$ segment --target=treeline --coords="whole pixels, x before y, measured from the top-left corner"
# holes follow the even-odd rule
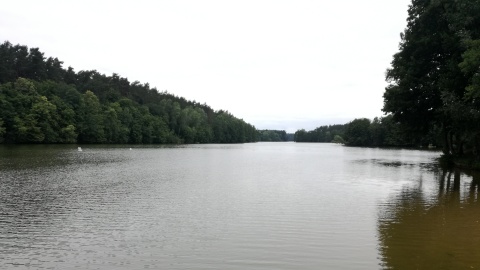
[[[311,131],[307,131],[303,129],[296,131],[294,135],[294,142],[329,142],[344,143],[345,125],[340,125],[331,125],[321,126]]]
[[[258,130],[258,134],[257,137],[259,141],[268,142],[281,142],[292,141],[294,140],[293,135],[294,134],[288,133],[284,130]]]
[[[377,117],[372,120],[365,118],[360,118],[343,125],[334,125],[322,126],[310,131],[300,130],[295,133],[295,142],[326,142],[341,143],[350,146],[385,147],[425,147],[431,145],[438,145],[440,137],[438,130],[429,134],[419,139],[406,132],[402,125],[394,120],[392,116],[391,115],[379,118]]]
[[[401,35],[399,50],[393,57],[390,68],[386,71],[386,79],[389,84],[385,89],[383,110],[388,116],[371,121],[366,119],[356,119],[345,126],[343,137],[347,145],[372,146],[421,146],[434,145],[442,147],[446,157],[451,157],[455,160],[465,157],[473,163],[480,161],[480,0],[453,1],[449,0],[412,0],[408,11],[407,26]],[[296,135],[296,141],[302,140],[302,136],[307,137],[307,141],[320,141],[324,135],[326,142],[332,138],[319,130],[315,132],[298,131]]]
[[[413,0],[408,11],[407,26],[402,34],[398,52],[393,57],[391,68],[387,70],[386,78],[389,83],[384,94],[384,104],[383,111],[392,115],[394,120],[402,125],[403,130],[419,140],[438,134],[440,138],[444,153],[448,156],[458,156],[469,155],[480,160],[480,1],[476,0],[453,1],[449,0]]]
[[[7,41],[0,45],[0,142],[5,143],[240,143],[257,141],[257,132],[255,127],[223,110],[215,111],[207,105],[188,100],[150,87],[148,83],[142,84],[138,81],[130,82],[126,79],[115,74],[107,76],[94,70],[75,72],[71,67],[64,69],[60,60],[51,57],[45,58],[38,48],[30,48],[20,45],[13,45]]]
[[[379,118],[377,117],[372,120],[365,118],[356,119],[345,125],[345,132],[344,136],[346,145],[353,146],[384,147],[426,147],[437,146],[439,142],[439,136],[438,132],[432,132],[420,138],[415,137],[408,133],[401,124],[394,120],[392,115]]]

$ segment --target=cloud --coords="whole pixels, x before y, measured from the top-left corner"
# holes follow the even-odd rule
[[[378,0],[356,1],[207,1],[83,1],[79,2],[33,1],[6,1],[0,10],[0,38],[32,47],[38,47],[49,56],[57,57],[76,70],[94,69],[107,74],[115,72],[133,81],[148,82],[152,86],[201,103],[205,102],[215,109],[225,109],[261,128],[308,129],[314,122],[327,123],[360,117],[381,116],[382,96],[385,86],[384,73],[398,47],[399,34],[404,28],[409,0],[390,2]]]

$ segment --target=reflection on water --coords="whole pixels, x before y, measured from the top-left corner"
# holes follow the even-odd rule
[[[433,161],[440,154],[426,151],[361,148],[352,148],[329,144],[261,143],[240,145],[184,145],[176,147],[82,145],[83,152],[77,152],[77,146],[61,145],[41,146],[0,146],[0,269],[263,269],[267,270],[290,269],[464,269],[479,268],[479,177],[459,172],[438,172]]]
[[[380,251],[385,269],[480,269],[480,204],[479,200],[480,186],[480,176],[476,173],[468,175],[459,171],[444,171],[436,174],[437,186],[431,189],[424,186],[421,178],[417,186],[412,188],[407,188],[394,196],[384,205],[380,215],[378,225],[380,245]]]

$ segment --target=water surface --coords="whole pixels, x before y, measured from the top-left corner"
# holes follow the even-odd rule
[[[480,268],[478,178],[461,172],[442,172],[434,164],[439,152],[342,147],[331,144],[257,143],[237,145],[187,145],[175,147],[145,146],[82,146],[82,153],[73,145],[27,146],[0,146],[0,269],[416,269],[453,269]]]

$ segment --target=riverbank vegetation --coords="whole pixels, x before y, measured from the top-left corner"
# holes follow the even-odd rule
[[[300,130],[295,133],[295,142],[326,142],[341,143],[350,146],[383,147],[424,147],[436,145],[437,137],[433,135],[423,137],[420,141],[403,130],[401,124],[393,120],[393,116],[390,115],[379,118],[375,118],[372,120],[365,118],[359,118],[343,125],[338,125],[322,126],[310,131]]]
[[[166,92],[159,92],[147,83],[133,82],[114,73],[110,77],[93,70],[75,72],[71,67],[64,69],[60,60],[51,57],[47,58],[38,48],[31,48],[21,45],[13,45],[7,41],[0,45],[0,143],[185,143],[240,143],[257,141],[257,132],[254,126],[223,110],[216,111],[207,105],[185,99]]]
[[[258,132],[257,137],[259,141],[266,142],[283,142],[292,141],[294,140],[293,136],[295,135],[288,133],[284,130],[268,130],[264,129],[266,130],[258,130]]]
[[[401,35],[400,50],[393,57],[391,68],[387,70],[386,77],[389,84],[384,94],[384,112],[392,115],[394,120],[399,123],[405,132],[420,139],[434,135],[440,138],[440,144],[446,157],[453,161],[467,158],[473,160],[480,161],[480,2],[476,0],[452,1],[445,0],[433,1],[413,0],[408,12],[407,27]]]
[[[321,126],[313,130],[309,131],[302,129],[295,132],[294,136],[294,140],[297,142],[333,142],[335,138],[344,137],[346,125],[329,125],[327,126]],[[342,138],[342,143],[344,142]]]
[[[366,119],[356,119],[336,131],[345,141],[346,145],[363,146],[437,146],[443,150],[445,160],[458,165],[463,164],[469,168],[480,162],[480,2],[476,0],[455,1],[443,0],[436,1],[422,0],[413,0],[408,9],[407,27],[401,35],[399,50],[393,57],[390,68],[386,71],[387,86],[384,95],[384,103],[383,110],[387,116],[372,120]],[[330,141],[333,136],[324,136],[329,127],[321,127],[311,132],[299,131],[295,134],[295,141]]]

